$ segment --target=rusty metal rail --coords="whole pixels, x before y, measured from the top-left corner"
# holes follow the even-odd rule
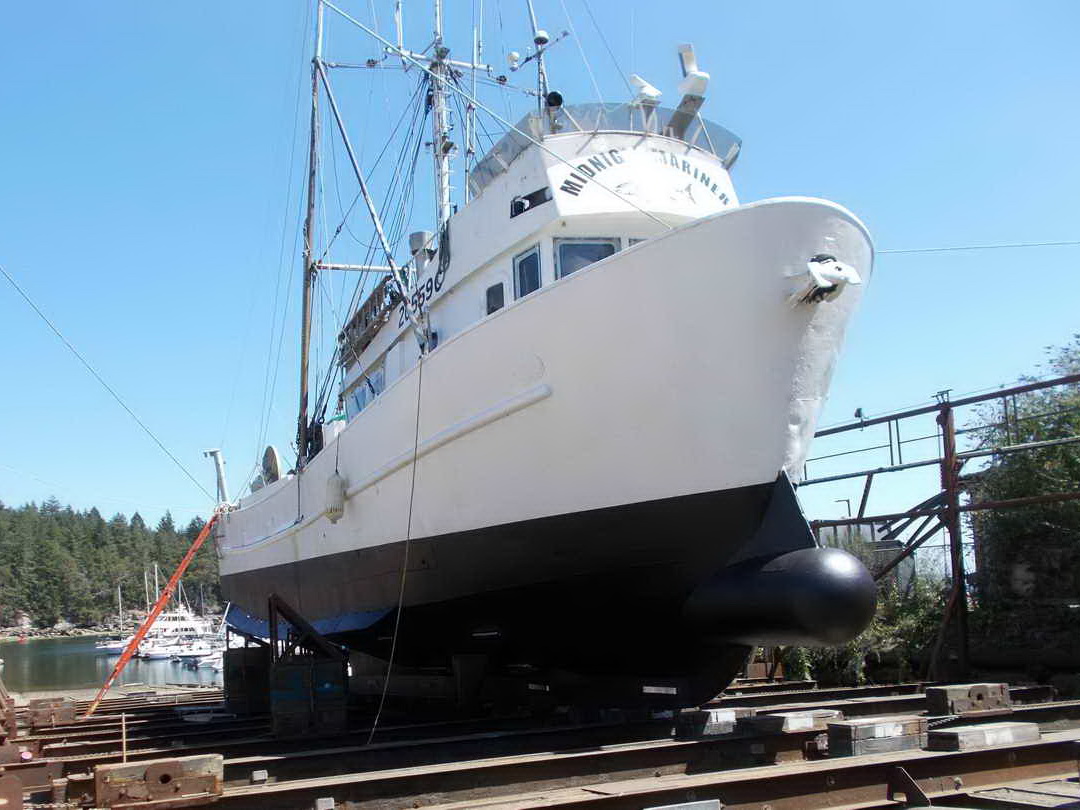
[[[712,799],[725,808],[788,810],[873,807],[889,803],[897,767],[905,767],[927,795],[937,797],[962,794],[968,789],[1008,784],[1023,779],[1075,775],[1080,730],[1048,734],[1040,742],[958,753],[909,751],[893,754],[804,762],[792,749],[801,735],[776,735],[785,751],[755,751],[753,742],[743,741],[744,748],[735,755],[732,741],[667,741],[551,754],[522,756],[385,771],[361,772],[242,787],[226,787],[217,804],[230,810],[312,807],[319,798],[331,798],[353,810],[400,807],[485,808],[569,807],[640,808]],[[751,758],[780,754],[778,765],[737,769]]]
[[[708,800],[722,788],[725,808],[742,800],[743,781],[757,771],[770,777],[746,796],[773,794],[747,803],[814,810],[816,803],[785,805],[809,774],[828,773],[839,779],[833,800],[846,799],[858,784],[866,802],[878,801],[880,784],[845,782],[871,759],[856,757],[817,763],[828,748],[821,729],[772,734],[750,729],[727,735],[672,738],[672,719],[538,727],[528,717],[446,721],[383,727],[387,736],[376,746],[357,745],[362,729],[335,738],[281,740],[265,734],[247,735],[242,721],[216,721],[171,735],[164,719],[156,715],[142,729],[158,728],[162,735],[131,736],[125,764],[110,727],[85,730],[83,737],[57,742],[68,728],[47,729],[35,739],[15,738],[43,746],[40,759],[3,765],[1,777],[19,778],[24,791],[45,791],[36,798],[88,807],[168,808],[216,803],[235,808],[311,808],[317,799],[333,799],[336,808],[476,807],[586,806],[643,808],[688,800],[689,792]],[[924,684],[903,684],[859,689],[809,690],[729,696],[718,702],[722,709],[748,699],[760,715],[786,710],[839,708],[848,716],[925,710]],[[1011,720],[1040,723],[1045,742],[1080,739],[1080,701],[1023,704],[1018,701],[1044,701],[1053,695],[1047,687],[1015,687]],[[1035,770],[1019,767],[1008,780],[1058,774],[1059,748],[1033,748],[1039,751]],[[901,760],[924,762],[950,755],[905,751]],[[930,719],[934,727],[962,722],[951,716]],[[853,807],[871,807],[856,796]]]
[[[484,803],[487,810],[514,807],[602,808],[606,810],[634,810],[691,801],[715,801],[726,810],[824,810],[831,808],[857,809],[896,806],[905,773],[929,800],[963,796],[971,792],[1033,779],[1075,776],[1080,733],[1073,731],[1048,735],[1038,742],[963,752],[908,752],[720,773],[684,774],[668,778],[637,779],[571,787],[516,797],[510,802]],[[441,810],[469,807],[467,802],[430,805]]]

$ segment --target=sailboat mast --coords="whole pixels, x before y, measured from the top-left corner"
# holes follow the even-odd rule
[[[314,239],[316,207],[316,190],[318,163],[319,129],[319,63],[321,59],[324,9],[322,0],[317,0],[315,50],[311,67],[312,85],[307,200],[307,207],[304,227],[303,284],[301,327],[299,404],[297,435],[297,470],[301,470],[306,461],[310,442],[308,423],[308,375],[313,292],[316,279],[316,271],[314,253]]]
[[[436,224],[440,233],[451,216],[450,188],[451,158],[454,146],[449,137],[449,114],[446,83],[450,75],[451,69],[446,60],[450,53],[443,43],[443,0],[434,0],[434,59],[430,67],[432,75],[431,85],[433,118],[433,146],[435,170],[436,202]]]

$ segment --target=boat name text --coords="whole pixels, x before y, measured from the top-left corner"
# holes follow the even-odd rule
[[[613,166],[626,163],[626,158],[617,147],[594,154],[575,166],[576,171],[572,171],[569,176],[558,189],[574,196],[578,196],[587,184],[598,174]],[[711,176],[689,161],[669,151],[650,147],[654,160],[667,168],[682,172],[699,182],[725,204],[729,202],[729,196]]]

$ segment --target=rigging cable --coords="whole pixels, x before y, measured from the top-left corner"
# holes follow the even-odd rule
[[[417,372],[418,376],[414,441],[406,533],[403,551],[397,605],[391,639],[391,646],[387,664],[387,670],[378,706],[366,745],[371,745],[376,732],[387,695],[398,643],[401,618],[404,608],[404,601],[408,567],[408,559],[410,547],[418,455],[423,365],[425,353],[421,353],[418,361]]]
[[[172,461],[207,497],[216,502],[216,498],[207,490],[136,414],[44,313],[1,264],[0,272],[40,318],[114,399],[152,440]]]
[[[296,162],[300,114],[300,100],[303,87],[303,70],[298,72],[293,134],[285,201],[283,214],[278,266],[273,307],[271,315],[266,365],[264,376],[263,399],[260,411],[260,420],[256,443],[256,457],[268,434],[273,392],[276,387],[277,370],[280,366],[281,348],[292,285],[287,285],[286,298],[281,317],[281,326],[277,326],[278,307],[282,285],[282,278],[286,265],[286,249],[291,195]],[[311,23],[310,11],[306,18],[303,40],[307,38]],[[259,466],[257,461],[244,487],[254,478]],[[273,347],[276,332],[278,336],[278,346],[276,362]],[[295,246],[299,224],[296,220],[293,236]],[[271,370],[274,366],[273,382],[271,382]]]
[[[1065,241],[1053,241],[972,245],[947,246],[928,248],[896,249],[880,250],[876,251],[877,255],[890,254],[909,254],[932,253],[977,250],[1010,249],[1040,247],[1080,246],[1080,240],[1067,240]]]
[[[512,130],[559,162],[573,169],[576,168],[570,161],[564,158],[525,131],[503,118],[469,94],[457,87],[448,85],[453,91],[458,93],[505,126]],[[669,230],[675,228],[651,212],[646,210],[626,196],[614,190],[594,177],[592,183]],[[328,8],[370,35],[381,41],[388,47],[395,47],[369,28],[348,14],[328,0],[322,0],[324,8]],[[420,62],[406,53],[401,53],[403,58],[438,80],[434,73]]]
[[[583,47],[566,5],[565,0],[560,0],[561,5],[567,20],[568,26],[584,63],[592,85],[597,95],[597,99],[600,104],[604,104],[604,100],[589,60]]]
[[[259,298],[255,291],[259,285],[251,284],[252,290],[236,364],[232,377],[232,383],[222,431],[222,437],[218,446],[224,449],[239,384],[248,354],[246,350],[252,330],[253,315]],[[299,103],[302,80],[304,59],[297,61],[296,82],[296,100],[292,106],[294,127],[292,136],[285,206],[285,213],[287,214],[292,185],[298,130],[298,116],[296,112]],[[299,51],[302,56],[305,52],[305,47],[311,22],[311,8],[309,4],[305,13],[299,39],[300,44]],[[257,259],[251,267],[253,281],[257,280],[260,269],[265,259],[265,246],[259,248]],[[282,111],[290,109],[288,105],[288,87],[282,86]],[[272,215],[270,196],[266,198],[266,217],[269,222]],[[283,239],[289,221],[284,216],[282,221]],[[275,308],[272,322],[276,320],[276,312],[277,300],[275,296]],[[279,275],[281,260],[279,257]]]
[[[502,4],[496,1],[495,5],[502,48],[502,57],[505,63],[509,61],[509,50],[506,44],[506,38],[502,13]],[[511,117],[512,113],[509,100],[509,96],[504,87],[501,97],[504,103],[507,119]]]
[[[423,86],[422,82],[409,101],[388,137],[386,142],[369,171],[373,175],[409,112],[413,111],[415,120],[415,109],[413,105],[417,99]],[[361,195],[358,191],[343,218],[342,223],[335,232],[334,236],[324,251],[321,258],[325,258],[330,247],[336,239],[343,227],[356,243],[366,248],[374,246],[374,239],[371,244],[363,241],[353,233],[348,223],[348,218],[356,204],[361,199]],[[338,171],[336,161],[336,152],[331,148],[331,158],[334,171],[335,187],[337,192],[339,207],[343,208],[338,181]]]
[[[619,63],[606,38],[603,28],[599,25],[594,15],[588,0],[581,0],[599,34],[602,41],[613,62],[618,73],[631,95],[634,96],[634,90]]]
[[[409,219],[411,208],[407,213],[405,208],[406,202],[414,199],[415,173],[423,140],[422,127],[426,120],[426,110],[422,119],[417,121],[423,106],[418,91],[411,99],[418,102],[413,109],[413,117],[409,130],[416,133],[415,144],[404,143],[392,173],[392,181],[387,190],[381,209],[383,213],[395,207],[391,205],[399,180],[405,184],[388,229],[388,239],[393,245],[398,242]],[[340,351],[337,346],[328,365],[325,377],[319,388],[312,414],[324,414],[329,404],[329,395],[335,363],[339,361]],[[363,298],[367,282],[366,273],[358,282],[347,312],[346,321]],[[364,263],[369,265],[376,247],[372,243]],[[404,171],[405,161],[411,153],[410,170]],[[419,84],[421,89],[427,82],[426,75]]]

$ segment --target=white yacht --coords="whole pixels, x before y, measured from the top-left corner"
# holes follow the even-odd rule
[[[316,239],[316,190],[309,197],[304,273],[305,325],[320,274],[355,271],[369,281],[341,331],[333,369],[317,369],[318,378],[341,380],[335,398],[309,394],[309,332],[303,334],[298,456],[289,470],[270,446],[254,487],[226,509],[215,529],[231,625],[265,637],[267,595],[280,594],[321,632],[353,648],[403,665],[451,665],[470,655],[491,675],[517,669],[562,685],[605,683],[605,699],[664,697],[685,706],[718,694],[757,643],[839,643],[861,632],[874,612],[874,585],[863,565],[841,551],[817,548],[793,494],[850,318],[870,278],[874,251],[866,227],[841,204],[803,196],[740,201],[731,177],[741,141],[700,115],[709,79],[689,46],[681,46],[678,104],[664,108],[654,87],[634,76],[638,96],[618,104],[570,104],[546,84],[544,61],[553,43],[534,23],[534,47],[525,60],[538,69],[535,105],[478,162],[466,158],[467,180],[457,200],[451,190],[456,131],[476,132],[468,116],[489,112],[460,76],[490,70],[477,55],[455,62],[442,35],[440,2],[436,2],[435,42],[422,55],[382,38],[387,53],[408,67],[429,101],[436,207],[433,232],[413,232],[408,257],[398,256],[372,203],[373,238],[385,247],[379,265],[333,261]],[[335,65],[322,51],[324,17],[364,26],[331,3],[318,2],[310,177],[318,176],[320,126],[339,128]],[[452,132],[448,111],[455,96],[466,106],[466,119]],[[371,199],[360,164],[353,161],[362,196]],[[355,159],[346,129],[334,131]]]

